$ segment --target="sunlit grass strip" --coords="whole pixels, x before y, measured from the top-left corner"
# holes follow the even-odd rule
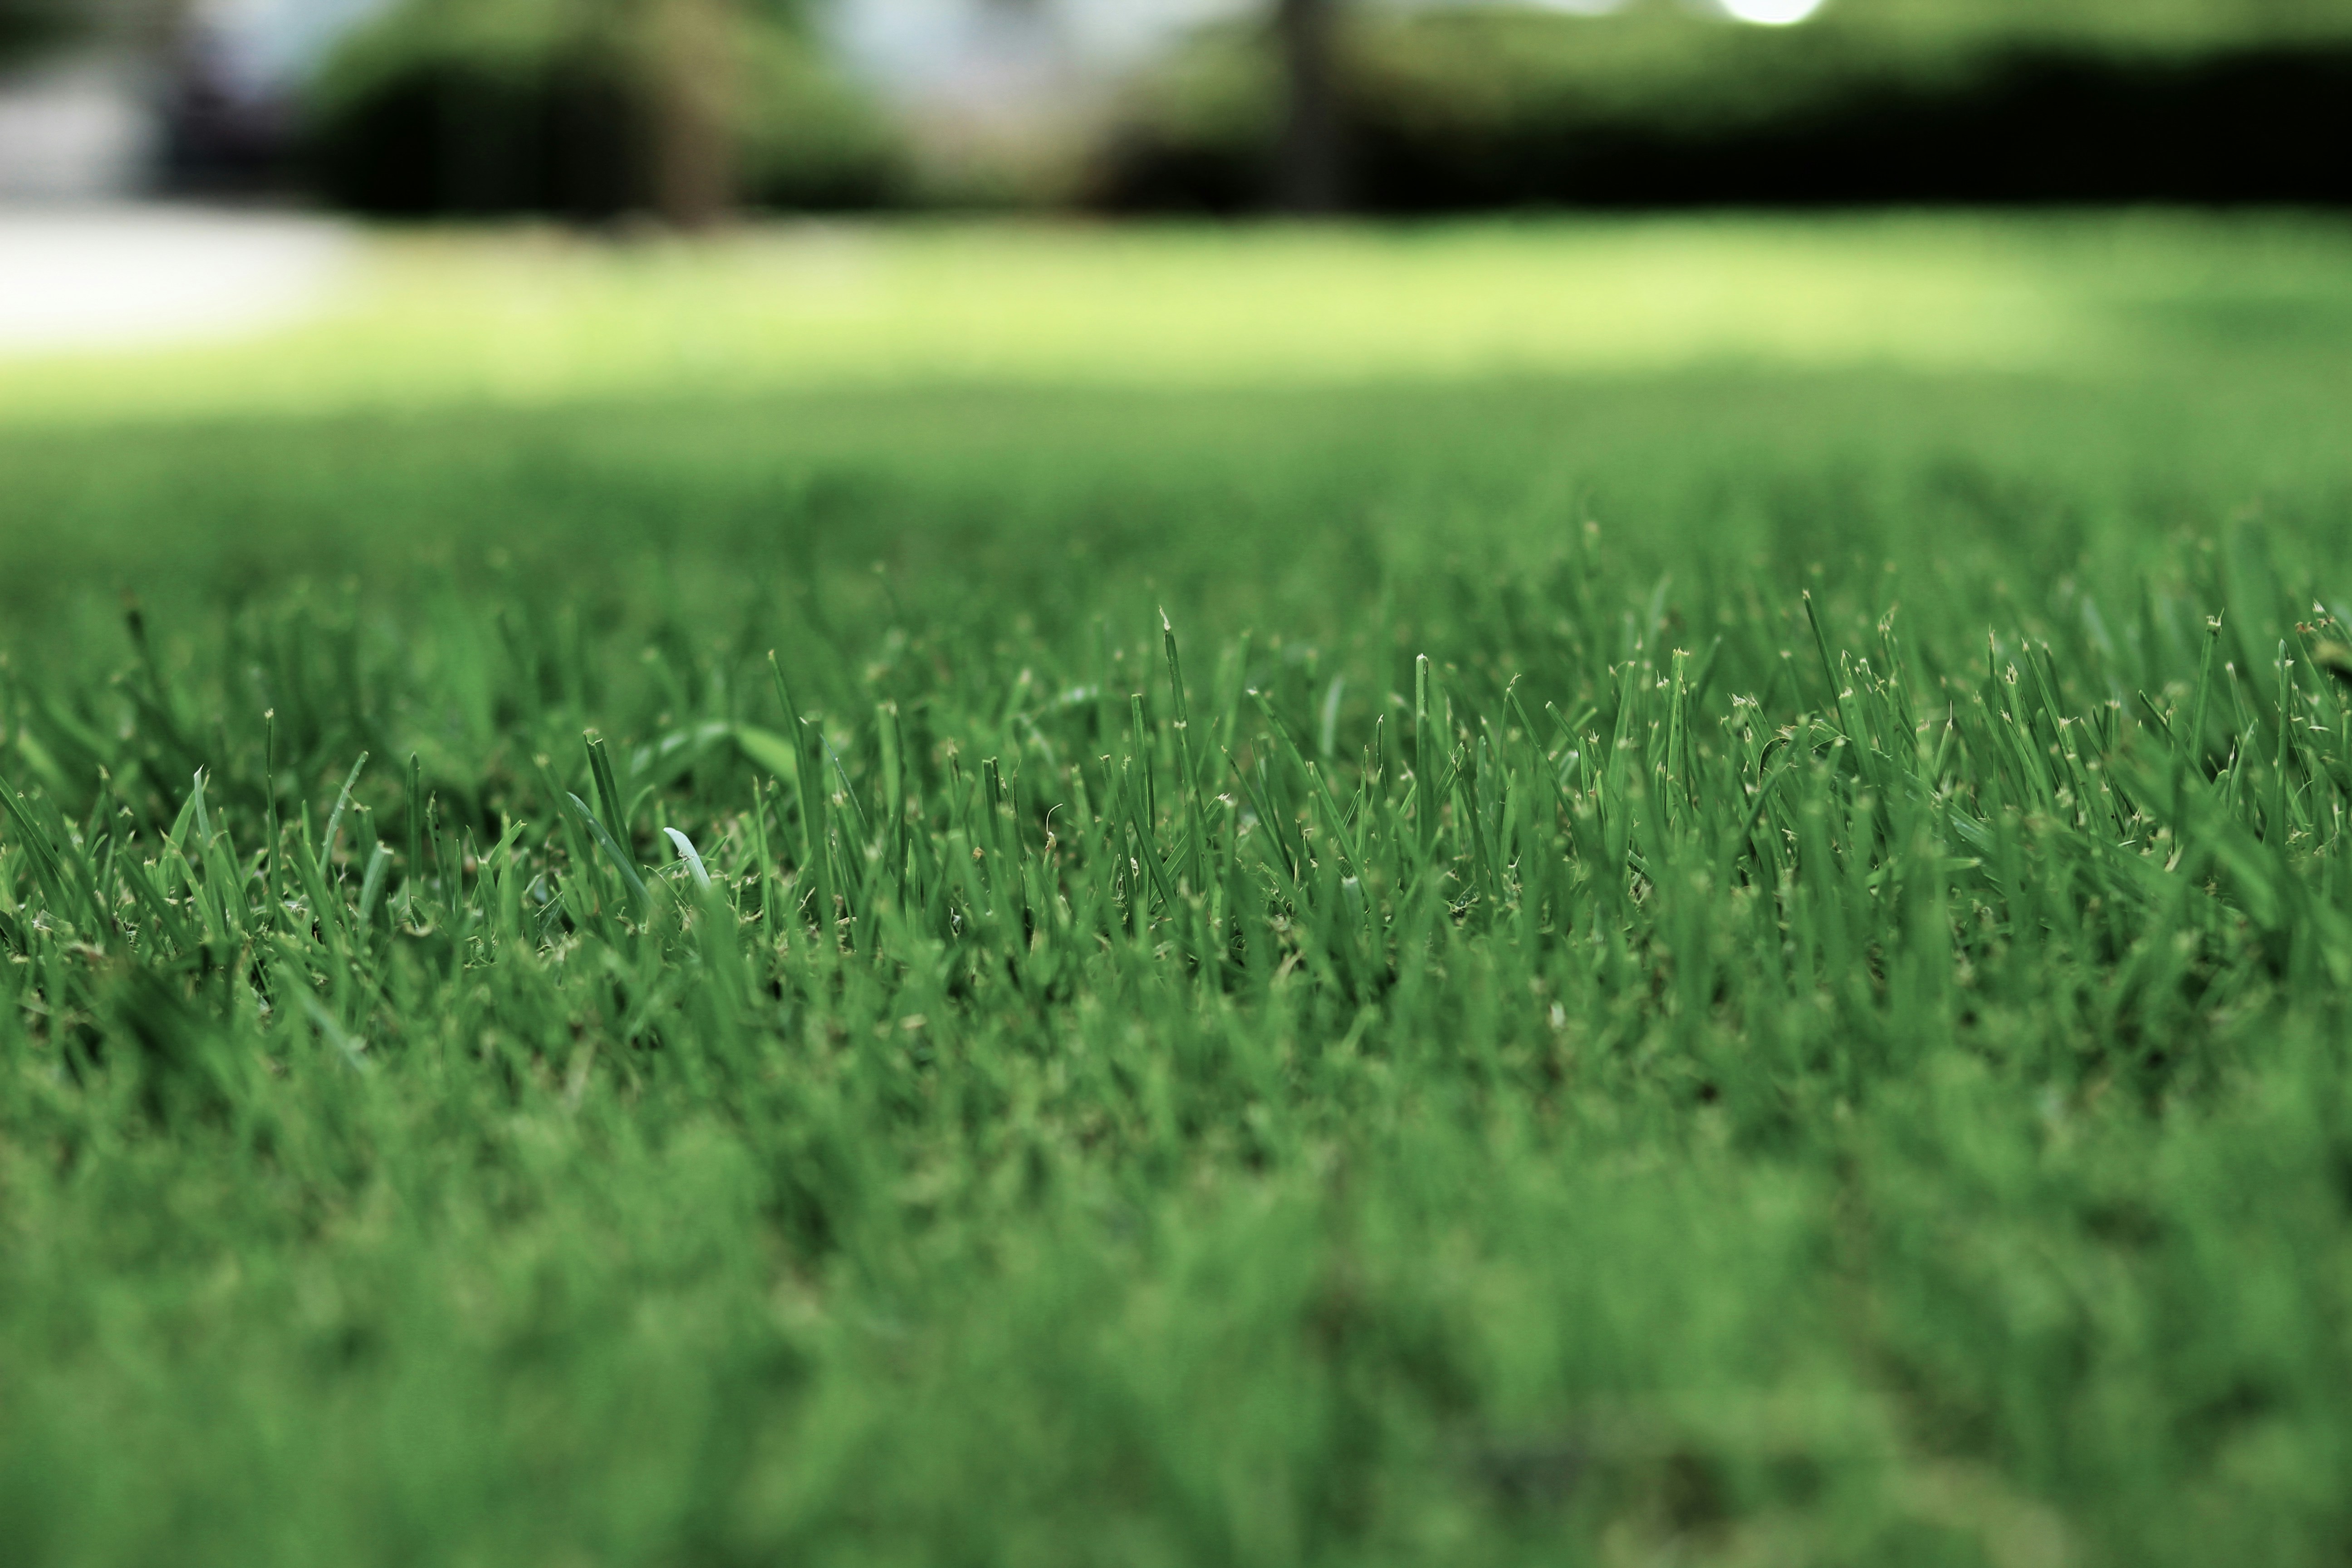
[[[0,361],[0,420],[36,424],[211,414],[247,416],[486,404],[534,407],[597,399],[956,384],[1151,387],[1350,384],[1406,379],[1654,374],[1706,365],[2061,374],[2165,342],[2164,307],[2224,276],[2262,292],[2333,295],[2345,242],[2326,225],[2283,220],[2249,233],[2179,217],[1990,218],[1972,215],[1807,220],[1711,217],[1464,224],[1405,230],[971,224],[778,226],[706,245],[598,243],[551,233],[373,235],[331,305],[307,323],[213,347]]]

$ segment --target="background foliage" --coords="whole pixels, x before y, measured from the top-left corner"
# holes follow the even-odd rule
[[[343,205],[386,215],[537,211],[598,219],[646,205],[653,184],[652,133],[658,65],[646,34],[655,7],[610,0],[407,0],[361,29],[338,49],[308,95],[309,167],[325,196]],[[897,135],[878,107],[837,70],[800,26],[794,6],[732,7],[729,110],[739,197],[751,205],[864,207],[891,199],[902,176]]]
[[[1376,210],[1464,209],[1501,205],[2145,200],[2343,202],[2351,192],[2326,149],[2343,144],[2352,69],[2352,21],[2340,6],[2299,4],[1969,5],[1935,0],[1842,0],[1801,27],[1742,27],[1666,4],[1636,4],[1609,16],[1570,16],[1508,8],[1357,13],[1343,59],[1354,202]],[[1117,206],[1248,207],[1262,197],[1278,114],[1276,76],[1254,27],[1206,34],[1141,83],[1096,170],[1093,200]]]

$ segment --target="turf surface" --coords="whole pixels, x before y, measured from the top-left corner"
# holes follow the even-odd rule
[[[742,352],[723,384],[614,358],[603,306],[514,341],[583,343],[524,396],[485,390],[499,335],[373,381],[320,347],[350,321],[273,343],[0,378],[0,1540],[12,1562],[258,1563],[2338,1562],[2352,1542],[2352,235],[2287,221],[1828,226],[1808,241],[1892,281],[1930,273],[1941,233],[1999,258],[2084,336],[2061,354],[1954,359],[1899,311],[1816,355],[1802,326],[1727,329],[1649,355],[1455,363],[1412,346],[1301,366],[1199,315],[1189,369],[951,355],[870,374]],[[1509,278],[1610,245],[1654,259],[1658,230],[1508,235]],[[1698,278],[1790,226],[1669,230]],[[1163,237],[1232,287],[1261,256],[1246,238]],[[1491,234],[1411,286],[1523,287],[1498,278]],[[1094,280],[1104,318],[1146,237],[1062,264]]]

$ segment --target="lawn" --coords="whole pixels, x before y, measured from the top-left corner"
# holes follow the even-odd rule
[[[28,1564],[1421,1563],[2168,1564],[2340,1563],[2352,1545],[2352,226],[2147,216],[1502,224],[1417,231],[787,229],[698,249],[451,234],[388,237],[327,316],[255,342],[0,368],[0,1557]]]

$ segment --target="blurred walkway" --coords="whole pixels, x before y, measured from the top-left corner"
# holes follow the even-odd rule
[[[321,303],[355,249],[348,232],[331,222],[310,217],[158,205],[0,207],[0,356],[58,353],[87,348],[131,348],[236,335],[301,318]]]

